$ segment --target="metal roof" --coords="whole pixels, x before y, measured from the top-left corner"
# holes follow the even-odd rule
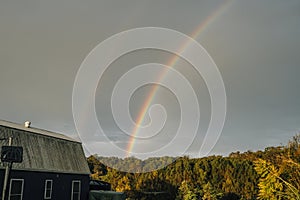
[[[23,125],[25,124],[19,124],[2,120],[0,120],[0,126],[3,126],[12,128],[29,132],[43,135],[56,138],[62,139],[66,140],[80,143],[81,142],[70,137],[66,136],[62,134],[49,131],[37,128],[31,127],[28,128]]]
[[[65,173],[88,174],[90,173],[84,153],[80,142],[64,135],[36,128],[27,128],[22,125],[0,120],[0,138],[5,138],[12,137],[13,139],[12,146],[23,146],[23,163],[13,163],[13,169],[18,170],[40,171]],[[4,140],[0,140],[0,146],[9,144]],[[3,162],[0,164],[3,168]]]

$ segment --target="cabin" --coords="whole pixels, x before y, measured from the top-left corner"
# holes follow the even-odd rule
[[[46,199],[61,200],[87,200],[89,192],[89,177],[90,171],[80,142],[64,135],[36,128],[32,128],[28,122],[24,125],[14,123],[0,120],[0,148],[4,146],[8,146],[8,138],[12,138],[12,146],[22,147],[23,154],[22,158],[22,162],[17,163],[13,163],[8,178],[5,196],[5,200],[42,200]],[[2,197],[5,173],[8,163],[6,162],[0,162],[0,192]]]

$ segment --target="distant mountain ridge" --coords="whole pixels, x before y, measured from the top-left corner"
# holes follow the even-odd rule
[[[218,156],[212,156],[201,158],[177,157],[164,157],[150,158],[142,160],[132,157],[122,159],[115,157],[103,157],[95,155],[88,158],[88,161],[93,178],[105,181],[110,182],[114,190],[126,192],[129,199],[153,199],[157,200],[162,199],[213,199],[211,200],[226,199],[230,200],[239,199],[300,199],[300,135],[296,135],[286,146],[272,147],[268,147],[263,151],[252,152],[248,151],[243,153],[235,152],[226,157]],[[166,166],[158,170],[150,170],[162,166]],[[139,173],[127,173],[121,171],[130,171]],[[146,173],[140,172],[150,171]]]

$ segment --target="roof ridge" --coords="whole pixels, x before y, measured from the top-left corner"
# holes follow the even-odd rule
[[[26,127],[22,124],[17,123],[3,120],[0,120],[0,126],[4,126],[17,129],[20,130],[22,130],[38,134],[50,137],[52,137],[65,140],[74,142],[81,143],[81,142],[75,139],[65,135],[64,134],[51,131],[39,128],[33,127]]]

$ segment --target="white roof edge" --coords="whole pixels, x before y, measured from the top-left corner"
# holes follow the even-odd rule
[[[46,130],[41,129],[32,127],[27,128],[22,124],[15,123],[3,120],[0,120],[0,126],[3,126],[12,128],[16,129],[30,132],[42,135],[56,138],[73,142],[80,143],[82,143],[81,142],[73,138],[67,136],[60,133],[53,132]]]

